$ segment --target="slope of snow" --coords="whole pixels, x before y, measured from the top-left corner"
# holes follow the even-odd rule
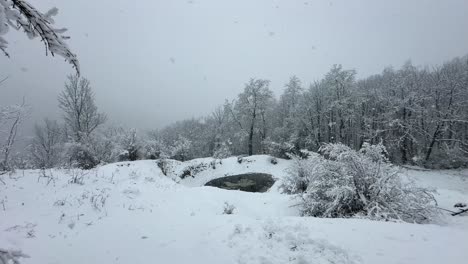
[[[97,169],[85,172],[78,170],[47,170],[46,175],[55,178],[51,181],[39,171],[18,171],[14,174],[4,178],[6,185],[0,184],[0,248],[23,250],[30,258],[22,259],[21,263],[189,263],[382,263],[465,263],[468,258],[468,216],[450,217],[444,213],[443,224],[420,225],[404,223],[377,222],[361,219],[324,219],[299,217],[295,199],[278,191],[278,182],[271,191],[264,193],[251,193],[225,190],[202,186],[209,180],[227,175],[249,172],[262,172],[269,173],[279,180],[285,176],[289,161],[282,160],[276,165],[270,164],[268,156],[252,156],[239,165],[236,158],[225,159],[214,168],[209,167],[193,176],[181,180],[177,177],[187,166],[203,163],[209,164],[213,159],[199,159],[182,163],[172,161],[172,168],[168,176],[164,176],[155,161],[124,162],[103,166]],[[468,202],[467,171],[436,171],[426,172],[407,170],[408,175],[421,185],[437,188],[439,204],[450,209],[457,202]],[[235,206],[234,214],[228,215],[222,213],[226,202]],[[68,183],[72,177],[82,178],[82,184]]]

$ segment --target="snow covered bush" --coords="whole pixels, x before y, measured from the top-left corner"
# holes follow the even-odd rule
[[[100,162],[95,156],[91,148],[87,144],[72,142],[65,145],[66,150],[65,154],[67,158],[67,165],[71,167],[75,167],[87,170],[91,169],[97,166]]]
[[[296,158],[290,172],[290,176],[285,182],[283,187],[286,192],[297,193],[301,200],[300,206],[303,215],[322,217],[349,217],[356,216],[379,220],[397,220],[420,223],[428,221],[436,212],[434,197],[429,190],[414,186],[408,179],[402,178],[400,172],[387,161],[385,147],[381,144],[376,145],[364,144],[360,151],[356,151],[342,144],[325,144],[320,150],[322,156],[314,156],[304,160]]]
[[[227,202],[224,203],[223,214],[225,214],[230,215],[234,213],[234,211],[236,208],[235,206]]]
[[[119,154],[117,145],[116,141],[114,137],[109,137],[106,131],[98,131],[90,137],[89,137],[86,143],[91,154],[98,163],[110,163],[118,161],[118,154]]]
[[[269,140],[264,140],[263,143],[266,149],[269,154],[279,158],[289,159],[290,158],[288,154],[296,152],[295,151],[294,145],[288,142],[283,142],[279,143]]]
[[[188,166],[183,170],[181,175],[180,176],[181,179],[183,179],[189,176],[194,178],[197,174],[210,168],[211,164],[210,164],[202,162],[198,164],[193,164]]]
[[[170,156],[169,152],[170,152],[169,148],[162,140],[158,139],[153,139],[152,138],[144,140],[143,145],[143,149],[145,153],[144,153],[146,158],[153,159],[166,158]]]
[[[293,155],[289,155],[289,158],[292,160],[293,164],[288,170],[288,176],[284,180],[282,186],[283,191],[289,194],[297,194],[305,192],[316,170],[317,166],[321,165],[323,159],[316,153],[314,154],[310,154],[308,159],[303,159],[297,156]]]
[[[142,149],[143,149],[141,140],[138,136],[136,129],[127,129],[119,128],[120,132],[118,138],[117,137],[118,142],[118,146],[120,149],[118,157],[118,161],[134,161],[142,158],[144,154],[142,153]]]
[[[269,157],[268,159],[270,163],[274,165],[278,164],[278,162],[277,158],[273,157]]]
[[[88,176],[88,172],[84,171],[80,169],[70,169],[68,172],[70,178],[68,182],[71,184],[85,185],[84,184],[84,178],[87,174]]]
[[[188,139],[184,137],[180,136],[179,137],[173,144],[171,148],[171,158],[176,160],[183,161],[189,160],[191,158],[190,153],[192,142]]]
[[[157,162],[157,166],[162,170],[160,171],[164,174],[163,175],[167,176],[168,172],[170,168],[170,166],[168,160],[165,158],[160,158]]]
[[[244,160],[244,158],[249,157],[246,155],[241,155],[237,157],[237,162],[240,164],[242,164]]]
[[[102,189],[100,192],[91,194],[90,197],[90,202],[92,206],[93,209],[97,211],[101,211],[104,209],[106,202],[107,198],[110,196],[107,192],[107,189]]]
[[[230,157],[232,154],[230,150],[229,145],[223,142],[214,152],[213,154],[213,158],[218,159],[224,159]]]

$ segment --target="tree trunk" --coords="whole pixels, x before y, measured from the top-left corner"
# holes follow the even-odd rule
[[[251,125],[249,134],[248,147],[248,153],[250,155],[248,156],[253,155],[253,142],[254,126],[254,122],[252,122]]]
[[[431,141],[426,153],[425,161],[426,163],[429,159],[433,149],[435,143],[438,135],[439,134],[440,124],[438,124],[435,130]]]

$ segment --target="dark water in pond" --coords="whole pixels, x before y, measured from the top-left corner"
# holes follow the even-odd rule
[[[272,176],[273,175],[262,173],[249,173],[245,174],[233,175],[212,180],[205,184],[205,186],[209,186],[216,187],[229,190],[237,190],[249,192],[265,192],[269,190],[275,181]]]

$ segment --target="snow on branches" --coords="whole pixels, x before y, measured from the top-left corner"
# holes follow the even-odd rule
[[[8,42],[3,37],[9,30],[10,27],[18,30],[22,29],[27,35],[31,39],[38,37],[43,41],[46,49],[46,56],[49,51],[52,56],[56,54],[61,56],[75,68],[79,75],[80,69],[78,59],[74,53],[72,53],[65,41],[65,40],[70,38],[62,34],[67,30],[64,28],[59,29],[52,27],[54,22],[53,17],[58,14],[58,9],[54,7],[45,13],[42,13],[35,8],[25,0],[0,0],[0,49],[5,55],[9,57],[9,55],[6,50],[8,46]]]
[[[0,264],[10,264],[8,263],[18,264],[20,263],[19,259],[22,258],[29,258],[29,256],[23,253],[19,250],[8,250],[0,248]]]

